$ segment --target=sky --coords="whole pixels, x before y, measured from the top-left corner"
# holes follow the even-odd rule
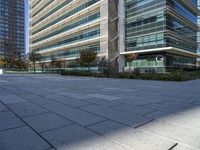
[[[26,32],[25,30],[26,36],[26,53],[28,53],[29,45],[29,22],[28,24],[29,20],[28,22],[29,18],[29,11],[28,13],[29,9],[29,5],[28,4],[29,0],[25,0],[25,17],[26,27],[25,28]]]

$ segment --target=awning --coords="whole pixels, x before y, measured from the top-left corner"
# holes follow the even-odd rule
[[[131,51],[121,52],[120,55],[125,55],[133,53],[142,54],[148,53],[161,52],[167,52],[169,53],[183,56],[195,58],[200,58],[200,55],[199,54],[188,51],[181,49],[173,47],[165,47],[161,48],[148,49],[142,50],[137,50]]]

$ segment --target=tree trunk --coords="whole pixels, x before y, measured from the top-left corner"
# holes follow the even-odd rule
[[[34,61],[34,74],[36,74],[36,70],[35,63]]]
[[[53,64],[52,66],[52,74],[53,72]]]
[[[64,62],[64,71],[65,69],[66,65],[65,67],[66,63],[65,65],[65,59]]]
[[[88,62],[88,70],[90,73],[90,64]]]

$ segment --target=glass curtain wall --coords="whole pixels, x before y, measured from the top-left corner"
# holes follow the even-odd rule
[[[125,6],[126,14],[125,19],[126,17],[126,24],[125,22],[126,28],[126,51],[142,50],[145,49],[161,47],[165,47],[164,34],[166,28],[165,23],[166,22],[165,15],[166,2],[163,0],[125,0]]]
[[[125,21],[126,31],[125,35],[126,51],[135,51],[167,47],[172,47],[196,53],[197,43],[197,13],[195,9],[197,2],[196,0],[192,0],[189,2],[192,6],[192,7],[188,4],[182,0],[125,0],[125,8],[126,12]],[[173,67],[178,65],[193,64],[195,63],[195,59],[188,57],[178,56],[165,53],[157,53],[153,51],[145,54],[139,54],[138,59],[130,64],[126,61],[126,66],[130,65],[135,67],[152,68],[150,67],[156,68],[169,67]],[[158,58],[162,58],[162,62],[157,60]]]
[[[25,25],[24,18],[25,20],[24,13],[24,0],[0,0],[0,56],[6,57],[7,58],[11,60],[23,58],[23,57],[25,53],[25,32],[24,34],[25,29]]]

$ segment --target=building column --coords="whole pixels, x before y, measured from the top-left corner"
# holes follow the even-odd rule
[[[105,55],[107,61],[108,59],[108,0],[101,0],[100,7],[100,15],[101,19],[100,26],[100,54]]]
[[[125,57],[124,55],[120,55],[121,52],[125,52],[125,13],[124,0],[119,0],[119,13],[118,11],[119,17],[118,29],[119,35],[119,56],[118,60],[119,68],[119,72],[123,72],[125,65]]]

